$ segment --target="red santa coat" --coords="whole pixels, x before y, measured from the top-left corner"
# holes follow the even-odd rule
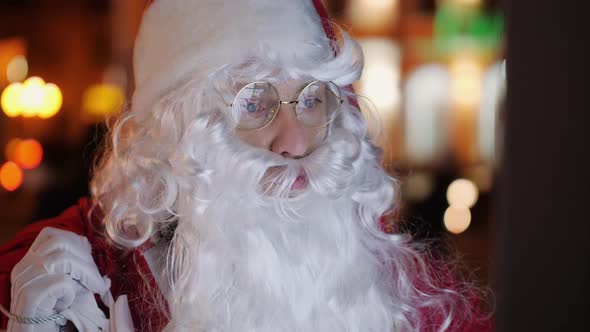
[[[92,247],[92,255],[101,275],[107,275],[111,280],[111,291],[115,299],[122,294],[127,294],[132,317],[136,331],[161,331],[168,322],[167,314],[161,311],[155,303],[165,303],[154,277],[142,252],[147,247],[141,247],[134,250],[127,250],[118,248],[109,242],[102,234],[101,218],[96,213],[89,219],[90,202],[87,198],[79,199],[78,204],[69,208],[57,217],[32,224],[22,231],[11,241],[0,247],[0,303],[8,309],[10,305],[10,274],[13,268],[24,256],[41,230],[49,226],[69,231],[87,237]],[[476,314],[471,319],[452,326],[449,331],[469,332],[493,331],[490,320],[481,314]],[[441,322],[440,317],[433,317],[427,312],[422,312],[424,331],[436,331]],[[9,319],[0,314],[0,328],[5,330]],[[449,277],[442,286],[448,287],[453,285],[453,278]],[[479,299],[474,297],[471,299],[474,307],[479,307]]]

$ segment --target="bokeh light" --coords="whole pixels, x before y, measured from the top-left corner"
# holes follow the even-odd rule
[[[19,142],[15,147],[14,156],[14,161],[24,169],[32,169],[37,167],[41,162],[43,158],[43,149],[40,143],[33,139],[28,139]]]
[[[444,224],[446,229],[450,232],[455,234],[459,234],[465,231],[469,226],[471,222],[471,214],[468,208],[451,206],[447,208],[444,214]]]
[[[43,109],[45,98],[45,89],[44,91],[45,82],[42,78],[38,77],[32,77],[23,82],[23,91],[21,97],[20,102],[22,109],[22,115],[25,117],[32,117],[38,114]]]
[[[463,208],[471,208],[477,201],[479,193],[477,188],[475,184],[471,181],[467,179],[457,179],[450,184],[447,190],[447,198],[448,202],[452,207]]]
[[[363,74],[360,80],[360,94],[368,98],[372,101],[384,120],[389,122],[398,110],[401,97],[400,84],[401,72],[400,74],[401,55],[399,47],[396,43],[388,39],[376,38],[369,39],[361,39],[360,43],[363,49],[365,60],[365,65]]]
[[[350,20],[351,25],[356,28],[371,30],[383,30],[388,28],[394,23],[397,16],[398,0],[351,0],[348,7],[347,15]]]
[[[63,101],[62,93],[58,86],[52,83],[50,83],[45,85],[45,96],[44,105],[37,115],[42,119],[46,119],[51,117],[58,113],[62,105]]]
[[[446,127],[445,123],[450,104],[449,92],[450,78],[448,71],[444,66],[436,64],[428,64],[420,67],[410,74],[404,86],[405,140],[409,159],[416,163],[428,163],[437,157],[437,154],[442,152],[447,142]]]
[[[13,162],[9,161],[4,163],[0,169],[0,185],[8,191],[13,191],[17,189],[21,186],[23,179],[23,173],[19,166]]]
[[[119,86],[111,84],[98,84],[89,87],[84,94],[83,99],[83,107],[84,111],[91,115],[98,116],[105,116],[111,113],[118,112],[123,106],[125,102],[125,97],[123,91]]]
[[[58,86],[52,83],[46,84],[42,78],[38,77],[30,77],[22,83],[11,83],[3,92],[1,98],[1,106],[6,115],[10,117],[15,117],[21,115],[25,117],[31,117],[38,116],[45,119],[55,115],[62,106],[62,95]]]
[[[482,94],[481,90],[483,71],[482,66],[478,59],[474,56],[466,54],[458,56],[451,61],[450,70],[452,80],[451,87],[451,96],[455,105],[465,108],[473,108],[478,105]]]
[[[16,117],[21,115],[22,110],[21,101],[20,103],[23,90],[23,85],[20,83],[12,83],[5,88],[0,98],[0,105],[5,114],[9,117]]]
[[[28,73],[28,64],[27,60],[22,54],[11,59],[7,65],[6,70],[6,77],[9,82],[19,82],[25,79]]]

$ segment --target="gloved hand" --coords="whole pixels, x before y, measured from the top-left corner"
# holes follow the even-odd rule
[[[60,326],[66,325],[66,320],[71,320],[80,331],[109,331],[109,321],[98,307],[93,295],[94,293],[102,295],[109,293],[110,281],[102,278],[91,255],[91,246],[86,238],[71,232],[48,227],[42,230],[23,259],[15,266],[11,274],[11,313],[20,317],[41,318],[60,313],[66,318],[40,324],[31,324],[19,323],[14,319],[10,319],[8,325],[8,331],[13,332],[19,331],[38,332],[59,331]]]

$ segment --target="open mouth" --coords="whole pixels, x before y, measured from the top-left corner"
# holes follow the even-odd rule
[[[300,191],[305,189],[308,187],[309,183],[307,175],[303,169],[301,169],[298,175],[291,185],[290,190],[293,191]],[[268,169],[264,177],[271,178],[280,178],[278,175],[283,172],[285,172],[285,166],[273,166]],[[278,185],[281,182],[277,180],[273,180],[268,182],[265,181],[263,185],[267,191],[269,188],[272,192],[272,188]]]
[[[301,170],[299,174],[291,186],[291,190],[303,190],[307,188],[308,184],[308,179],[306,174],[304,170]]]

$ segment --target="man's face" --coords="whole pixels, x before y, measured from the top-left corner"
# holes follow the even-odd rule
[[[318,146],[323,142],[327,133],[327,126],[316,128],[307,127],[298,121],[294,109],[294,104],[282,104],[278,113],[270,125],[258,130],[243,130],[237,129],[236,133],[239,138],[245,142],[253,146],[271,151],[285,158],[299,159],[309,155]],[[301,90],[309,82],[297,81],[291,81],[275,85],[281,100],[286,101],[296,100]],[[305,173],[300,175],[292,189],[303,189],[306,185]],[[267,169],[266,177],[274,177],[283,170],[279,167]]]
[[[286,158],[292,158],[296,159],[305,157],[313,151],[324,139],[327,131],[326,127],[316,128],[306,127],[297,120],[294,110],[294,104],[282,104],[278,113],[272,123],[263,129],[255,130],[237,130],[237,136],[245,142],[253,146],[269,150]],[[301,90],[309,82],[297,81],[291,81],[275,85],[281,100],[286,101],[296,100]]]

